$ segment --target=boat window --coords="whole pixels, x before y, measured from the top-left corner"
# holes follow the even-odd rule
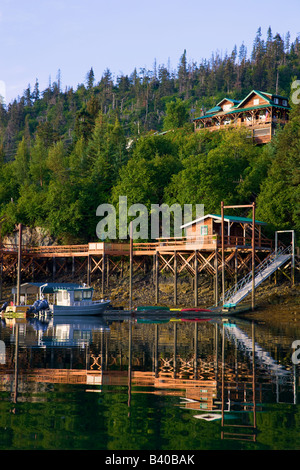
[[[62,292],[58,292],[57,295],[57,300],[58,302],[62,302],[63,298]]]
[[[74,301],[81,301],[82,299],[82,292],[80,291],[74,291]]]
[[[86,299],[91,299],[92,297],[92,291],[90,290],[85,290],[87,291],[83,291],[83,298]]]
[[[68,293],[69,292],[65,291],[64,290],[63,295],[64,300],[67,300],[68,298]]]

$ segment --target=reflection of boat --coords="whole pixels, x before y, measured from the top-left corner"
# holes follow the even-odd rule
[[[102,317],[92,316],[84,315],[86,316],[79,316],[73,319],[70,315],[65,316],[61,315],[57,317],[53,317],[52,321],[51,326],[55,327],[63,325],[66,325],[74,329],[90,330],[94,330],[101,331],[110,329],[107,323],[103,319]]]
[[[104,300],[94,301],[92,300],[93,292],[93,288],[82,286],[71,288],[61,288],[56,291],[56,303],[52,307],[52,311],[55,316],[60,315],[73,315],[71,316],[80,315],[97,315],[101,314],[110,303],[110,300]]]
[[[100,332],[109,331],[110,329],[106,322],[101,317],[93,316],[78,316],[75,318],[69,316],[54,316],[49,323],[49,328],[53,328],[53,334],[50,336],[44,335],[40,341],[40,346],[54,347],[77,346],[83,346],[92,342],[93,338],[93,332]]]

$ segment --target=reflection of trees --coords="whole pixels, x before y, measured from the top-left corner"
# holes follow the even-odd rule
[[[257,427],[265,433],[257,439],[266,447],[275,439],[275,435],[269,438],[265,434],[270,423],[278,431],[282,425],[284,435],[281,440],[289,448],[293,447],[288,441],[288,424],[300,419],[296,407],[289,406],[282,414],[278,409],[270,407],[271,412],[260,413],[264,402],[273,400],[277,385],[256,362],[254,370],[251,352],[247,355],[222,332],[223,324],[192,325],[168,324],[140,326],[128,323],[122,327],[120,323],[114,330],[98,332],[95,342],[80,348],[61,347],[40,349],[26,345],[25,336],[19,337],[19,396],[14,408],[17,420],[9,420],[11,405],[7,402],[0,402],[0,427],[10,429],[0,446],[29,445],[32,438],[38,448],[84,448],[88,444],[89,448],[134,449],[153,449],[165,447],[174,449],[207,448],[220,438],[220,422],[207,423],[191,419],[190,412],[221,412],[223,405],[225,424],[230,402],[231,412],[238,411],[243,418],[238,422],[248,426],[254,425],[253,410],[253,384],[255,389]],[[15,346],[12,342],[7,348],[7,364],[1,366],[1,390],[12,391]],[[76,384],[78,392],[68,399],[69,384]],[[87,393],[84,390],[100,388],[104,393]],[[35,412],[30,405],[32,399],[37,401]],[[5,386],[3,371],[8,380]],[[129,381],[128,368],[131,372]],[[105,392],[113,389],[114,393]],[[294,444],[297,436],[293,437]]]

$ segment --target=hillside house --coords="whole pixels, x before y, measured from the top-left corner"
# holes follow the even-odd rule
[[[245,127],[250,131],[249,134],[257,144],[263,144],[269,142],[275,133],[277,128],[283,126],[288,121],[289,111],[288,99],[282,96],[264,92],[253,90],[242,100],[235,100],[228,98],[222,99],[216,106],[209,110],[202,116],[193,119],[195,131],[206,129],[213,131],[223,129],[227,127]]]

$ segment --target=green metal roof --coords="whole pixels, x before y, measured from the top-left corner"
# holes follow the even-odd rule
[[[205,113],[208,114],[219,112],[222,108],[221,107],[217,105],[217,106],[214,107],[210,109]]]
[[[235,104],[236,105],[240,103],[242,101],[240,100],[231,99],[226,97],[224,98],[218,103],[217,102],[217,106],[221,105],[219,104],[226,100],[231,102]]]
[[[231,216],[224,215],[224,221],[229,222],[247,223],[252,224],[252,218],[241,217],[237,216],[229,215]],[[191,225],[199,222],[202,221],[207,218],[211,218],[220,219],[221,222],[221,215],[211,214],[207,214],[204,216],[199,218],[185,224],[181,226],[181,228],[185,228]],[[266,223],[258,220],[255,220],[255,224],[260,225],[267,225]]]
[[[252,218],[249,218],[236,216],[229,215],[231,216],[224,215],[224,220],[232,221],[233,222],[252,223]],[[255,223],[258,224],[266,225],[266,223],[258,220],[255,220]],[[211,214],[209,214],[213,217],[221,218],[221,215]]]
[[[46,283],[30,282],[26,283],[25,283],[20,286],[20,292],[21,294],[30,293],[39,293],[41,286],[43,294],[48,294],[56,292],[61,289],[68,290],[72,290],[84,287],[80,284],[72,283],[54,283],[50,282]],[[12,290],[12,294],[17,292],[17,288],[15,286]],[[88,286],[85,287],[89,288]]]
[[[222,116],[232,114],[239,112],[243,112],[254,109],[261,109],[266,108],[271,106],[275,106],[277,108],[283,109],[290,110],[291,108],[287,106],[283,106],[275,104],[269,103],[271,104],[266,104],[262,105],[249,107],[245,108],[234,108],[234,109],[223,113]],[[217,112],[211,115],[206,115],[195,118],[192,120],[197,120],[210,117],[214,117],[217,113]]]

